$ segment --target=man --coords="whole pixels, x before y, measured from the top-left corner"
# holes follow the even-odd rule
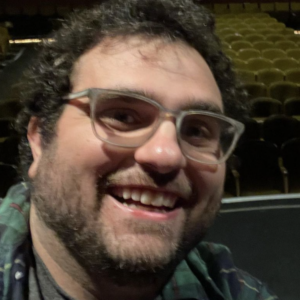
[[[239,270],[232,263],[229,251],[223,246],[200,242],[219,209],[225,176],[225,163],[243,130],[243,125],[237,120],[246,114],[243,91],[236,82],[228,59],[221,53],[219,42],[213,33],[213,19],[207,11],[187,0],[141,0],[107,2],[95,8],[73,16],[53,38],[54,42],[45,44],[38,60],[29,71],[23,97],[24,109],[19,119],[19,130],[23,137],[21,145],[22,165],[27,182],[12,188],[0,208],[2,227],[1,250],[7,253],[1,257],[2,276],[1,285],[1,299],[120,299],[124,300],[149,299],[276,299],[263,284]],[[26,226],[29,211],[29,230]]]

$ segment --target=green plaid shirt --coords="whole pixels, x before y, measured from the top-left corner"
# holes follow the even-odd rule
[[[161,293],[155,300],[250,300],[273,300],[278,298],[270,292],[266,286],[259,281],[248,274],[236,268],[232,261],[230,251],[225,246],[210,243],[202,242],[188,254],[187,258],[178,265],[170,281],[166,284]],[[24,300],[28,299],[28,276],[29,262],[31,258],[31,247],[30,234],[28,224],[30,206],[29,197],[30,199],[29,190],[23,182],[12,187],[2,202],[0,208],[0,300]]]

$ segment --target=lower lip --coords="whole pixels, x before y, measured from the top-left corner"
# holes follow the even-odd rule
[[[120,209],[124,212],[131,215],[132,217],[156,221],[162,221],[174,219],[177,217],[180,212],[180,209],[176,209],[169,212],[165,212],[163,213],[147,211],[136,209],[135,209],[125,206],[121,203],[116,200],[111,196],[110,197],[113,202],[114,208],[119,209]]]

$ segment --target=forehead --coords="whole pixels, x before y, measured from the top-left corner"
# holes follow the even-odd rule
[[[151,97],[170,109],[178,110],[182,106],[189,106],[189,104],[197,106],[198,102],[204,102],[212,104],[222,110],[222,100],[220,92],[212,73],[206,62],[198,52],[193,48],[181,42],[168,42],[161,40],[148,40],[137,37],[129,37],[131,38],[113,39],[106,39],[80,57],[75,64],[71,78],[73,92],[77,92],[90,88],[123,89],[137,91],[141,91],[148,95],[155,95]]]

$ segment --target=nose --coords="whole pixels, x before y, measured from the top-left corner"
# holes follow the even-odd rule
[[[175,124],[171,120],[167,120],[162,122],[157,130],[153,136],[143,145],[136,149],[134,156],[136,162],[143,166],[150,168],[154,171],[158,172],[162,174],[166,174],[180,169],[186,167],[186,159],[181,150],[177,140],[176,129]]]

